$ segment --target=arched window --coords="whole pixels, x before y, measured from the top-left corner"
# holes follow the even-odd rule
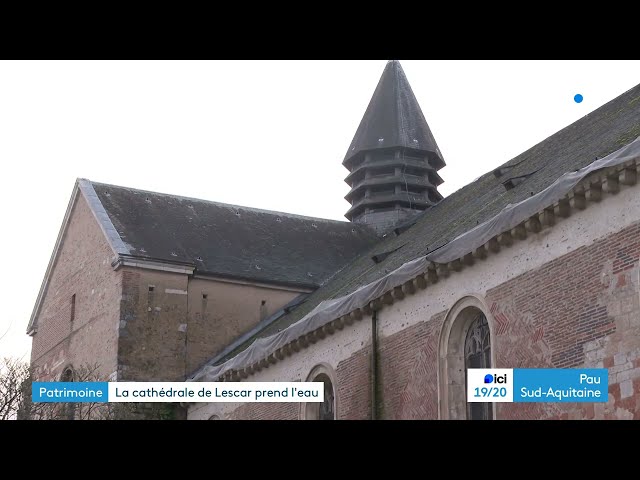
[[[74,372],[72,367],[71,366],[67,366],[62,373],[60,378],[60,382],[73,382],[74,380]]]
[[[444,321],[441,333],[439,351],[439,415],[441,419],[493,419],[495,414],[491,403],[485,403],[467,402],[466,390],[467,382],[467,368],[492,368],[494,353],[491,346],[491,326],[492,318],[485,312],[489,311],[481,300],[473,295],[459,300],[449,311]]]
[[[66,402],[60,404],[60,408],[59,413],[61,419],[74,420],[75,416],[76,404],[72,402]],[[73,382],[75,376],[73,368],[70,364],[63,371],[60,377],[60,382]]]
[[[335,392],[335,385],[334,381],[335,375],[331,367],[325,364],[322,364],[315,367],[311,372],[306,381],[309,382],[322,382],[324,385],[324,402],[305,403],[302,407],[302,418],[316,420],[334,420],[337,418],[336,411],[337,404]]]
[[[324,382],[324,401],[318,404],[318,419],[323,420],[335,420],[334,403],[334,394],[333,385],[330,378],[325,374],[320,374],[312,381],[317,382]]]
[[[486,317],[483,312],[478,312],[468,328],[466,336],[464,348],[465,364],[465,370],[471,368],[491,368],[491,358],[490,331]],[[467,418],[473,420],[477,419],[484,420],[492,418],[492,403],[487,403],[467,402]]]

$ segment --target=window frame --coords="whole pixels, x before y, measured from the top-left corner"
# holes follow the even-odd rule
[[[446,315],[440,332],[438,362],[438,410],[440,419],[449,419],[462,420],[468,418],[468,409],[466,399],[466,383],[465,342],[469,328],[479,313],[483,314],[486,319],[489,330],[490,360],[490,366],[496,366],[496,357],[494,320],[490,309],[481,295],[471,294],[463,297],[450,308]],[[492,405],[491,419],[495,419],[499,409],[499,404]]]
[[[305,381],[310,382],[318,381],[317,378],[323,376],[327,378],[330,382],[333,394],[333,403],[332,407],[333,411],[333,419],[320,419],[320,403],[316,402],[307,402],[301,403],[300,414],[300,418],[303,420],[337,420],[339,417],[339,405],[337,383],[335,372],[333,368],[328,363],[321,363],[312,368]]]

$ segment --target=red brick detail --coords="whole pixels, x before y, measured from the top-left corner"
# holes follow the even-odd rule
[[[633,345],[632,337],[616,331],[615,319],[608,310],[609,301],[620,302],[612,297],[617,291],[629,289],[631,284],[628,270],[638,263],[640,256],[640,223],[569,253],[539,268],[526,273],[487,292],[487,298],[494,321],[496,335],[493,339],[498,368],[579,368],[585,364],[585,344],[593,345],[594,340],[609,337],[608,355],[602,359],[604,369],[615,367],[611,351],[622,351],[638,348],[640,341]],[[579,403],[520,403],[502,404],[499,409],[499,419],[566,419],[625,418],[629,411],[637,418],[640,407],[640,378],[633,381],[634,395],[621,400],[620,383],[609,384],[609,401],[605,404]],[[613,349],[614,344],[624,340],[622,350]],[[633,359],[633,368],[640,368],[640,359]]]
[[[299,419],[300,403],[277,402],[275,403],[249,403],[239,407],[230,414],[228,419],[235,420],[295,420]]]
[[[438,419],[437,364],[438,340],[444,317],[444,313],[435,316],[429,322],[420,322],[386,338],[381,339],[379,351],[380,362],[379,367],[379,384],[382,395],[382,419]]]
[[[620,385],[618,384],[613,384],[609,385],[608,390],[609,394],[613,397],[614,401],[614,403],[618,403],[620,400]]]
[[[624,274],[619,274],[618,276],[617,285],[615,286],[620,287],[624,287],[626,284],[626,275]]]
[[[533,402],[529,403],[502,403],[499,408],[498,419],[523,420],[550,419],[562,419],[562,415],[567,416],[565,404],[557,403],[552,403]]]
[[[614,275],[637,264],[640,254],[640,224],[636,224],[587,246],[581,247],[538,268],[517,277],[487,292],[487,296],[495,322],[495,346],[502,368],[524,367],[520,363],[529,363],[529,367],[546,367],[569,368],[578,367],[584,363],[584,344],[611,334],[616,331],[615,320],[609,313],[605,302],[610,294],[610,285],[603,281],[603,273],[612,267]],[[542,340],[547,351],[540,352],[536,362],[531,362],[532,339],[534,344]],[[612,285],[620,285],[620,280],[614,278]]]
[[[615,291],[629,288],[629,278],[621,288],[618,276],[612,276],[609,281],[603,281],[614,269],[625,270],[640,257],[640,223],[590,245],[582,247],[539,268],[519,276],[487,292],[486,297],[494,323],[492,343],[498,368],[570,368],[583,366],[585,359],[584,344],[609,336],[609,342],[620,342],[625,332],[616,332],[615,320],[608,311],[608,300]],[[412,325],[390,336],[379,338],[378,355],[378,418],[391,419],[437,418],[438,345],[444,314],[438,314],[429,320]],[[558,402],[504,403],[496,407],[498,419],[618,419],[632,413],[634,418],[640,419],[640,379],[633,379],[634,396],[620,400],[620,384],[610,384],[611,397],[607,403],[562,403]],[[370,383],[370,346],[366,346],[337,366],[338,417],[344,419],[370,419],[371,388]],[[239,418],[293,418],[281,403],[280,410],[269,413],[249,413],[250,409],[269,409],[268,404],[248,404],[237,413]],[[604,368],[614,367],[610,351],[603,359]],[[640,343],[633,345],[633,337],[626,337],[624,350],[636,348]],[[640,358],[632,361],[635,368],[640,367]]]
[[[532,340],[534,342],[536,342],[542,339],[544,335],[544,326],[541,325],[534,333]]]
[[[371,418],[371,378],[370,374],[371,370],[371,346],[369,345],[355,353],[347,359],[339,363],[336,369],[338,402],[337,413],[339,419],[364,420]]]
[[[635,242],[630,242],[626,245],[620,245],[614,250],[613,273],[614,275],[626,270],[631,269],[638,260],[640,248],[640,242],[637,238]]]
[[[504,335],[507,331],[509,324],[509,318],[503,313],[498,310],[498,304],[494,302],[490,309],[493,316],[496,322],[496,326],[495,333],[497,335]]]
[[[637,400],[635,397],[631,396],[621,400],[616,400],[614,406],[615,404],[616,409],[623,409],[632,412],[634,412],[636,405]]]
[[[594,405],[591,403],[585,403],[583,407],[583,418],[586,419],[594,419],[595,417],[594,409]]]

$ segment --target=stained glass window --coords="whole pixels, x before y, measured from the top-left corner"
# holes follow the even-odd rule
[[[465,371],[469,368],[491,368],[491,356],[490,333],[486,317],[483,313],[479,313],[474,319],[469,327],[465,340],[464,350],[465,356]],[[473,420],[487,420],[492,418],[492,403],[483,403],[469,402],[467,405],[467,418]]]
[[[324,384],[324,400],[319,406],[319,410],[318,419],[323,420],[335,420],[334,403],[334,392],[332,383],[329,377],[325,374],[321,374],[316,377],[314,381],[318,382],[322,381]]]

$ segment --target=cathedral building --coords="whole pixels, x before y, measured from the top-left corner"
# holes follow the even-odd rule
[[[640,419],[640,186],[640,84],[445,198],[438,191],[445,161],[399,62],[389,61],[342,161],[349,189],[346,222],[308,217],[152,192],[78,179],[27,329],[33,340],[31,362],[40,381],[72,378],[75,367],[97,363],[105,381],[271,382],[324,381],[324,403],[196,403],[181,406],[187,419]],[[467,403],[466,368],[590,368],[608,368],[609,401],[598,403]]]

